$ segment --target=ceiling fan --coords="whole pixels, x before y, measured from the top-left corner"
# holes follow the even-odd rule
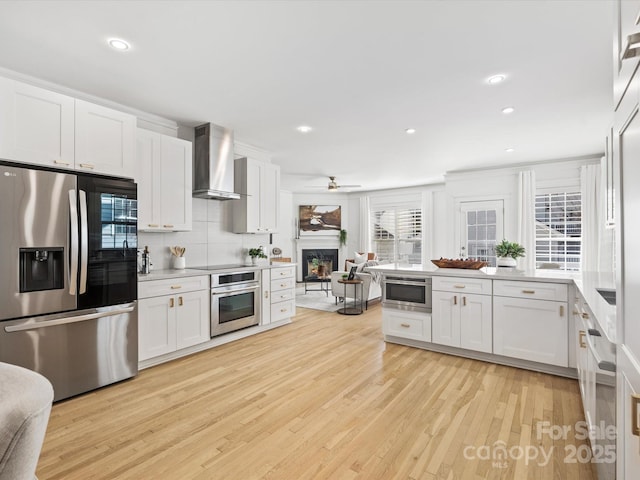
[[[326,188],[330,191],[337,191],[338,189],[347,188],[358,188],[362,186],[360,185],[339,185],[336,181],[336,177],[334,176],[329,176],[329,181],[327,186],[314,186],[310,188]]]

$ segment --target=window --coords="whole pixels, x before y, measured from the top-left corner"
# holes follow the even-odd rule
[[[137,238],[137,201],[130,199],[106,193],[101,193],[101,206],[102,240],[101,247],[104,249],[137,248],[136,240]]]
[[[479,202],[461,202],[460,208],[461,229],[459,233],[460,243],[460,256],[485,261],[492,267],[496,266],[495,244],[503,237],[503,200],[498,200]]]
[[[371,235],[372,247],[381,261],[398,262],[417,264],[422,263],[422,209],[418,207],[399,207],[395,206],[383,207],[379,206],[371,208]]]
[[[536,262],[539,269],[542,263],[558,264],[560,269],[572,271],[580,271],[581,263],[582,226],[581,203],[581,192],[570,192],[546,193],[536,195]]]

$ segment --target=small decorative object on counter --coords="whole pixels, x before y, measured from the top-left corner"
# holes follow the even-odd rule
[[[437,260],[430,260],[433,264],[440,268],[472,269],[477,270],[486,266],[488,262],[474,259],[447,259],[442,257]]]
[[[517,264],[516,258],[525,256],[525,248],[521,245],[515,242],[510,242],[505,239],[494,247],[497,258],[497,267],[504,267],[515,268]]]
[[[186,261],[184,255],[186,248],[178,246],[170,246],[169,249],[172,255],[173,265],[173,269],[185,269],[186,265]]]
[[[266,259],[267,257],[263,250],[263,246],[259,246],[258,248],[249,248],[248,253],[251,258],[251,262],[254,266],[257,262],[257,258]]]
[[[149,274],[150,272],[150,258],[149,249],[147,245],[146,247],[145,245],[143,253],[142,251],[141,266],[140,273],[143,274]]]

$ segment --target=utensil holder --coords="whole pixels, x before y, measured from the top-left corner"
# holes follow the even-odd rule
[[[186,265],[186,261],[185,257],[178,257],[174,256],[173,259],[173,268],[176,269],[185,269]]]

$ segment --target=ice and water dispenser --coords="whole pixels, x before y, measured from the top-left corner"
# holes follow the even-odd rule
[[[64,289],[64,249],[61,247],[46,248],[20,248],[19,252],[20,272],[20,293],[48,290]]]

